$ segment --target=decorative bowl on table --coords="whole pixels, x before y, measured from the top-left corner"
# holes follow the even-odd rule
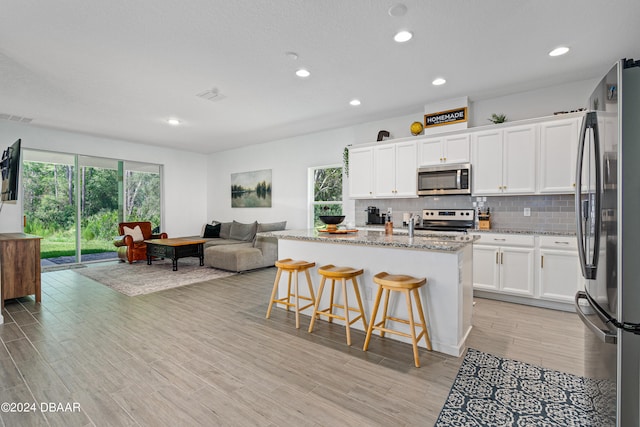
[[[345,217],[344,215],[320,215],[319,218],[326,226],[326,230],[328,231],[337,230],[337,225],[344,221]]]

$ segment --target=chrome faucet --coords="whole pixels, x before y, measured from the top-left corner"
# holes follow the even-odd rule
[[[414,236],[414,232],[415,224],[414,215],[415,214],[411,213],[408,224],[408,234],[409,238],[413,238]]]

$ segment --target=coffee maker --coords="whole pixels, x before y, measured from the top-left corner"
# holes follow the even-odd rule
[[[379,210],[377,207],[373,206],[369,206],[367,209],[368,217],[367,221],[367,225],[375,224],[379,224],[381,225],[385,223],[386,215],[385,213],[380,214]]]

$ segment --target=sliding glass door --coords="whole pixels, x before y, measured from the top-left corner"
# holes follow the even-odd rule
[[[123,217],[128,221],[150,221],[153,229],[160,231],[161,223],[161,166],[156,164],[125,161],[123,174],[124,176],[124,204]]]
[[[23,207],[24,221],[24,232],[41,236],[41,259],[52,259],[44,264],[63,264],[76,262],[77,243],[76,222],[76,160],[74,155],[59,153],[51,153],[23,149],[22,182],[24,193]]]
[[[117,234],[118,212],[118,173],[120,161],[111,159],[87,156],[78,156],[78,216],[80,220],[77,228],[79,245],[78,250],[79,256],[78,262],[117,258],[113,243],[113,239]]]
[[[153,227],[159,229],[161,224],[161,165],[70,154],[56,153],[33,150],[23,150],[23,172],[25,232],[41,236],[41,256],[43,266],[113,259],[117,257],[113,240],[118,234],[117,224],[122,221],[151,221]]]

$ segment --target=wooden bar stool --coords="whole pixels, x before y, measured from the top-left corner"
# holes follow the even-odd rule
[[[330,264],[318,268],[318,273],[322,277],[311,321],[308,332],[312,332],[317,316],[323,315],[328,317],[330,324],[334,318],[345,321],[347,344],[351,345],[350,325],[361,319],[365,332],[368,328],[356,277],[363,274],[363,270],[350,267],[338,267]],[[327,279],[331,280],[330,302],[328,308],[319,311],[320,303],[325,283]],[[350,307],[348,303],[347,288],[346,283],[347,279],[351,279],[358,307]],[[341,280],[342,288],[342,293],[344,300],[344,304],[334,304],[335,283],[337,279]],[[349,311],[353,311],[359,313],[354,319],[350,320],[349,315]],[[332,311],[335,307],[344,310],[342,315],[336,314]]]
[[[385,332],[411,338],[412,340],[415,366],[420,368],[418,349],[418,342],[424,335],[427,349],[432,350],[431,342],[427,330],[425,316],[423,311],[419,292],[419,288],[426,284],[426,278],[417,278],[406,275],[392,275],[386,272],[382,272],[375,275],[373,280],[378,286],[378,290],[374,304],[363,350],[367,350],[373,330],[375,329],[380,331],[380,336],[384,337]],[[409,320],[389,316],[387,312],[389,300],[389,295],[391,291],[401,292],[405,295]],[[410,325],[410,334],[386,328],[386,320],[398,322]],[[383,290],[386,291],[382,319],[379,323],[375,323],[375,321]],[[420,323],[415,323],[414,320],[411,294],[415,300],[416,309],[420,318]],[[415,327],[419,327],[423,330],[416,336]]]
[[[310,262],[299,260],[288,259],[279,260],[275,262],[275,266],[278,268],[266,316],[267,320],[270,316],[273,304],[278,303],[285,305],[288,312],[290,306],[295,307],[296,328],[299,328],[299,312],[314,305],[316,301],[314,294],[311,278],[309,273],[309,269],[315,266],[315,262]],[[289,272],[288,283],[287,296],[277,299],[276,296],[278,290],[280,278],[283,271]],[[299,295],[298,280],[298,274],[304,271],[306,277],[310,296],[303,296]],[[300,305],[300,299],[310,301],[310,303],[302,307]],[[294,278],[294,293],[291,292],[292,275]],[[291,302],[291,297],[294,297],[294,302]]]

